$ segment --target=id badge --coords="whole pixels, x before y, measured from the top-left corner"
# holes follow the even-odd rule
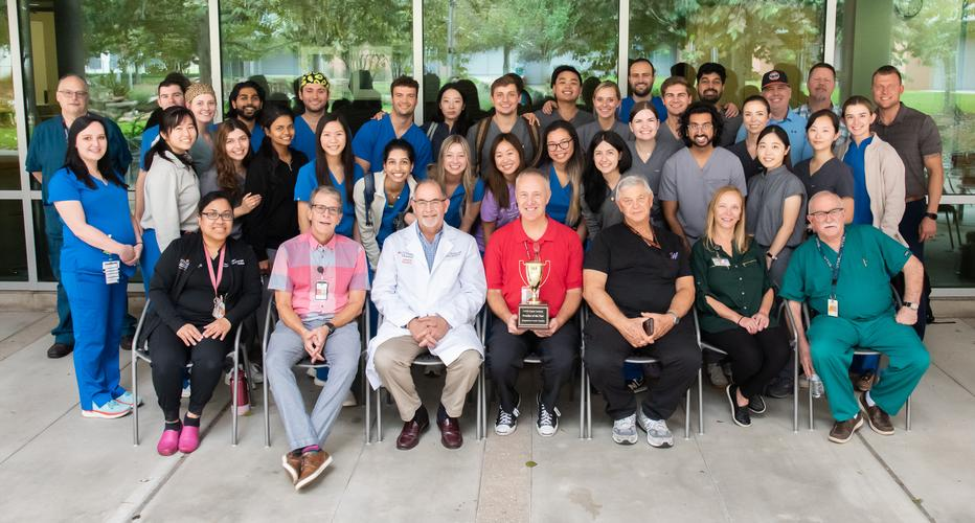
[[[105,279],[105,283],[110,285],[119,283],[120,279],[120,260],[113,260],[111,261],[104,261],[102,264],[102,268]]]
[[[717,257],[712,258],[712,262],[715,267],[730,267],[730,260],[726,258]]]
[[[838,301],[834,298],[828,298],[828,316],[833,317],[838,317]]]
[[[521,289],[521,303],[528,303],[531,299],[532,293],[530,287],[524,286]]]
[[[328,299],[328,281],[317,281],[315,288],[315,299],[319,301],[323,301]]]

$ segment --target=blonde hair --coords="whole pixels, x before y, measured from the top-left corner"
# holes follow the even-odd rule
[[[446,197],[449,201],[451,195],[446,193],[447,180],[446,179],[447,173],[444,166],[446,153],[451,146],[459,144],[467,158],[467,164],[461,175],[461,184],[464,188],[465,193],[463,203],[460,209],[460,215],[463,217],[467,204],[472,201],[476,183],[476,179],[473,168],[473,160],[468,142],[462,135],[450,135],[443,142],[440,149],[437,162],[429,167],[428,172],[429,177],[439,183],[443,188]]]
[[[595,99],[596,95],[599,91],[604,89],[609,88],[613,89],[618,101],[622,100],[621,93],[619,87],[615,82],[609,81],[602,81],[593,91],[592,98],[592,102],[595,103]]]
[[[708,206],[706,217],[706,226],[702,240],[707,248],[712,250],[716,250],[716,245],[713,240],[716,234],[716,209],[717,203],[723,195],[731,193],[738,197],[741,207],[741,216],[734,228],[732,244],[741,254],[748,249],[749,241],[746,231],[745,223],[746,219],[745,214],[745,198],[737,187],[728,185],[721,188],[716,191]]]

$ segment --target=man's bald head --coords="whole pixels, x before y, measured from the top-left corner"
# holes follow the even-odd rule
[[[842,199],[836,194],[830,191],[821,191],[814,194],[810,199],[808,205],[808,212],[811,214],[817,211],[828,211],[835,208],[843,206]]]

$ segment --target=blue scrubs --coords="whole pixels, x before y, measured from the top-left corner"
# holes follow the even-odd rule
[[[395,232],[394,227],[394,220],[406,207],[409,201],[410,195],[410,189],[408,184],[404,186],[403,190],[395,204],[391,206],[388,203],[385,205],[380,228],[377,232],[377,240],[380,250],[382,249],[385,239]]]
[[[848,150],[843,159],[844,162],[850,167],[853,174],[854,188],[854,212],[853,223],[857,224],[872,225],[873,221],[872,212],[870,208],[870,197],[866,187],[865,176],[865,151],[872,141],[872,136],[862,141],[859,146],[851,139]]]
[[[336,226],[335,233],[352,238],[355,219],[355,210],[354,201],[348,200],[345,183],[339,183],[330,170],[328,173],[332,186],[341,194],[343,214],[340,223]],[[319,186],[316,176],[316,160],[312,160],[299,169],[294,196],[295,201],[309,202],[311,192]],[[360,165],[354,164],[353,185],[364,176]]]
[[[549,176],[551,195],[550,200],[546,207],[546,212],[550,218],[560,223],[571,226],[575,224],[566,224],[567,215],[572,199],[572,185],[569,183],[563,187],[560,182],[553,164],[549,169]]]
[[[135,273],[135,266],[120,264],[119,283],[106,284],[102,268],[102,262],[119,260],[116,255],[111,255],[89,245],[77,237],[68,227],[63,226],[64,241],[61,271],[70,304],[75,316],[74,329],[75,344],[74,359],[81,409],[88,410],[104,405],[126,392],[119,385],[119,347],[126,310],[126,282]],[[135,245],[136,238],[130,217],[127,191],[124,187],[94,180],[95,189],[87,187],[68,169],[60,169],[50,181],[49,196],[51,202],[76,201],[81,202],[87,224],[107,234],[122,244]]]
[[[396,137],[389,115],[384,115],[381,120],[371,120],[365,123],[356,134],[353,141],[353,149],[355,156],[370,163],[370,169],[375,172],[381,171],[383,163],[383,153],[386,145]],[[414,124],[400,137],[410,143],[414,149],[415,157],[412,173],[415,179],[419,182],[427,178],[427,167],[432,161],[431,144],[422,129]]]
[[[463,184],[459,184],[449,199],[450,203],[449,207],[445,216],[445,223],[459,229],[462,219],[462,213],[466,192]],[[476,203],[482,201],[484,194],[484,184],[482,179],[478,178],[475,184],[473,197],[472,201]]]
[[[57,290],[57,309],[59,320],[57,325],[52,331],[56,343],[62,343],[70,346],[74,343],[71,312],[68,299],[61,281],[60,261],[63,241],[62,223],[48,196],[49,184],[54,174],[64,166],[67,149],[67,129],[63,117],[59,114],[37,125],[31,138],[25,163],[27,172],[42,172],[42,199],[45,221],[45,234],[47,242],[49,263],[53,274],[58,283]],[[112,120],[104,119],[107,127],[108,149],[111,153],[113,162],[116,168],[123,172],[127,171],[132,159],[127,143],[118,126]],[[129,331],[134,331],[134,319],[132,319]]]
[[[299,115],[295,117],[294,125],[295,133],[291,144],[292,148],[302,152],[309,159],[309,163],[313,161],[316,157],[316,145],[315,130],[310,127],[303,117]]]
[[[158,124],[145,129],[142,135],[139,155],[138,159],[139,169],[145,171],[145,161],[147,154],[158,138],[160,130]]]
[[[629,123],[631,111],[636,102],[632,96],[628,96],[622,100],[617,112],[617,119],[624,123]],[[652,96],[651,100],[659,115],[659,120],[661,123],[667,120],[667,111],[661,98],[656,96]]]

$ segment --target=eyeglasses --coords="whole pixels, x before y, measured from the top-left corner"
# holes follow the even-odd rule
[[[342,211],[341,207],[334,206],[316,205],[310,205],[313,212],[320,215],[329,214],[335,216],[339,215]]]
[[[572,139],[566,139],[559,142],[549,142],[545,145],[547,145],[548,149],[555,150],[561,149],[562,150],[567,150],[572,143]]]
[[[630,207],[637,204],[642,206],[647,204],[649,200],[649,195],[643,195],[636,198],[626,198],[618,200],[620,204],[626,207]]]
[[[81,91],[61,90],[56,91],[68,98],[84,98],[88,96],[88,91]]]
[[[443,203],[446,199],[434,199],[432,200],[414,200],[413,203],[417,208],[433,208]]]
[[[821,221],[825,220],[827,216],[834,218],[839,218],[845,209],[840,207],[825,211],[818,211],[809,213],[809,216],[813,219],[817,221]]]
[[[704,131],[710,130],[714,127],[712,123],[708,123],[698,124],[692,123],[688,125],[688,129],[692,131],[699,131],[697,130]]]
[[[233,221],[233,212],[229,211],[221,213],[217,211],[206,211],[201,213],[202,216],[206,218],[210,221],[215,222],[219,220],[227,222]]]

